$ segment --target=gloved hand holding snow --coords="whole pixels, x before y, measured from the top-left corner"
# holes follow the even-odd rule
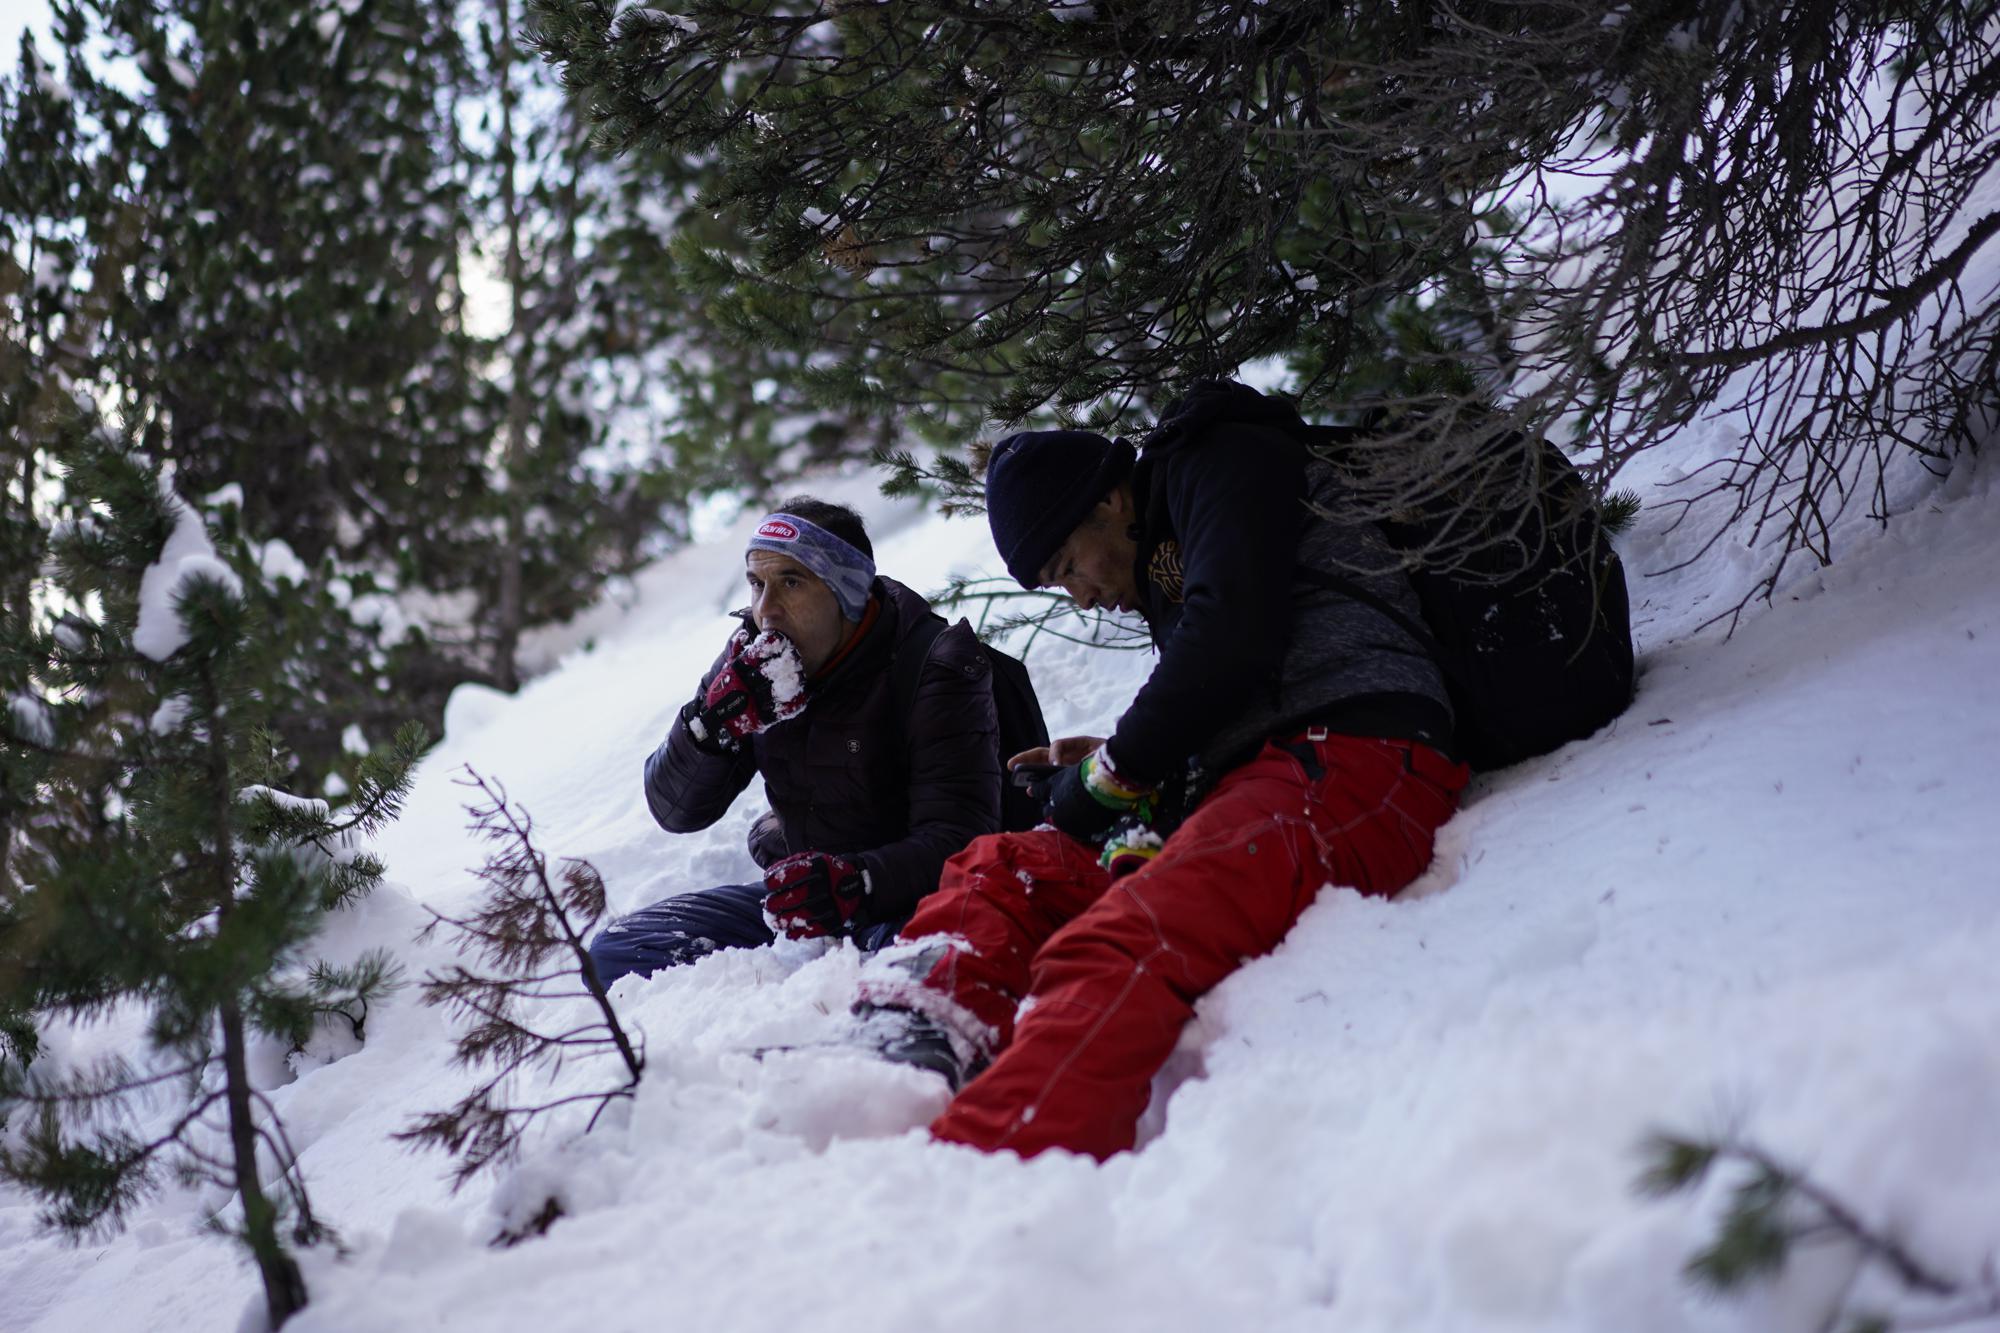
[[[1119,822],[1106,838],[1099,862],[1109,870],[1114,880],[1141,869],[1159,855],[1164,846],[1164,839],[1148,823],[1136,818],[1127,818]]]
[[[769,631],[751,637],[741,629],[732,640],[729,655],[698,698],[682,711],[683,720],[695,741],[725,749],[735,749],[742,740],[802,713],[807,703],[806,674],[796,647],[783,635]]]

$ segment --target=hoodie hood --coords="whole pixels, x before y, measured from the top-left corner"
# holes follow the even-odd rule
[[[1232,380],[1199,381],[1166,409],[1156,427],[1142,441],[1143,456],[1154,459],[1197,438],[1211,425],[1226,422],[1267,427],[1297,438],[1306,430],[1306,424],[1290,401],[1258,391]]]

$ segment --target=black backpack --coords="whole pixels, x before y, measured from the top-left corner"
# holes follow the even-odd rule
[[[979,648],[989,664],[998,724],[997,748],[1002,767],[1001,826],[1003,831],[1026,831],[1042,822],[1043,804],[1008,780],[1004,762],[1016,753],[1049,744],[1049,735],[1034,687],[1023,661],[982,642]],[[913,710],[919,679],[937,638],[947,626],[946,619],[932,611],[899,647],[891,666],[892,686],[901,718],[907,719]]]
[[[1456,718],[1455,745],[1459,756],[1476,769],[1502,768],[1589,735],[1621,714],[1633,697],[1635,673],[1624,570],[1604,531],[1601,510],[1568,459],[1548,440],[1526,451],[1518,434],[1503,433],[1488,441],[1482,452],[1496,470],[1516,462],[1541,474],[1502,492],[1534,497],[1526,507],[1478,516],[1484,535],[1506,538],[1470,551],[1446,570],[1416,566],[1409,575],[1420,603],[1423,626],[1337,573],[1301,568],[1300,576],[1363,601],[1393,619],[1430,651],[1446,678]],[[1464,524],[1456,502],[1447,497],[1405,519],[1381,525],[1391,545],[1411,554],[1433,548],[1449,523]],[[1309,427],[1305,442],[1321,449],[1351,442],[1358,432],[1344,427]]]

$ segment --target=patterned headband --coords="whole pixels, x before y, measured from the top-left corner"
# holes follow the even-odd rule
[[[791,557],[820,578],[833,591],[845,619],[858,623],[864,616],[876,568],[872,558],[847,541],[809,521],[792,514],[779,512],[767,515],[748,544],[748,550],[765,550]]]

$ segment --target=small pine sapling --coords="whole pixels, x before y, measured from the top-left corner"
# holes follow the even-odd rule
[[[533,839],[533,821],[524,808],[510,802],[503,786],[469,768],[459,782],[478,794],[467,807],[473,830],[494,848],[477,874],[489,891],[478,911],[464,919],[435,912],[421,939],[450,926],[461,954],[473,954],[484,971],[456,964],[426,976],[421,990],[425,1004],[442,1005],[469,1024],[456,1040],[455,1062],[467,1068],[492,1067],[492,1074],[448,1109],[421,1115],[396,1138],[444,1150],[456,1157],[452,1187],[460,1188],[481,1171],[517,1158],[526,1130],[540,1117],[565,1106],[594,1105],[587,1129],[611,1103],[633,1096],[646,1066],[643,1048],[626,1033],[607,997],[584,941],[607,909],[603,878],[588,862],[566,857],[555,879]],[[612,1055],[618,1056],[618,1082],[612,1087],[518,1101],[510,1094],[516,1074],[536,1069],[551,1078],[573,1058]],[[553,1024],[538,1024],[521,1013],[525,1006],[587,1000],[595,1016],[572,1026],[558,1009]]]
[[[1737,1295],[1758,1284],[1777,1281],[1799,1243],[1837,1243],[1849,1247],[1863,1263],[1876,1266],[1923,1309],[1899,1315],[1841,1304],[1826,1324],[1845,1333],[1890,1333],[1890,1329],[1946,1329],[2000,1316],[2000,1284],[1989,1265],[1976,1283],[1953,1279],[1912,1253],[1904,1242],[1865,1221],[1851,1204],[1756,1144],[1733,1136],[1702,1140],[1663,1132],[1651,1135],[1641,1148],[1647,1164],[1635,1184],[1641,1194],[1661,1198],[1696,1189],[1719,1166],[1733,1166],[1742,1172],[1711,1240],[1688,1259],[1683,1270],[1689,1281],[1716,1294]]]
[[[298,799],[268,785],[286,764],[271,741],[274,706],[292,663],[243,591],[246,553],[217,547],[201,516],[174,493],[171,475],[129,445],[89,431],[63,460],[65,499],[81,516],[53,539],[48,598],[80,608],[54,619],[19,606],[0,625],[0,661],[17,704],[0,714],[0,751],[7,751],[10,789],[35,795],[37,815],[13,830],[0,903],[0,1015],[53,1015],[86,1022],[120,1009],[148,1015],[145,1046],[82,1067],[0,1060],[0,1118],[12,1121],[0,1173],[45,1202],[44,1222],[80,1237],[110,1231],[169,1167],[184,1183],[216,1186],[234,1197],[209,1219],[249,1250],[264,1285],[266,1318],[274,1330],[306,1303],[306,1287],[291,1250],[331,1236],[311,1207],[295,1149],[270,1099],[251,1079],[249,1056],[256,1035],[299,1048],[325,1016],[360,1016],[395,985],[394,967],[379,953],[339,968],[310,960],[310,945],[329,912],[364,895],[383,871],[359,841],[396,814],[424,736],[413,726],[366,759],[353,802],[337,820],[323,802]]]

